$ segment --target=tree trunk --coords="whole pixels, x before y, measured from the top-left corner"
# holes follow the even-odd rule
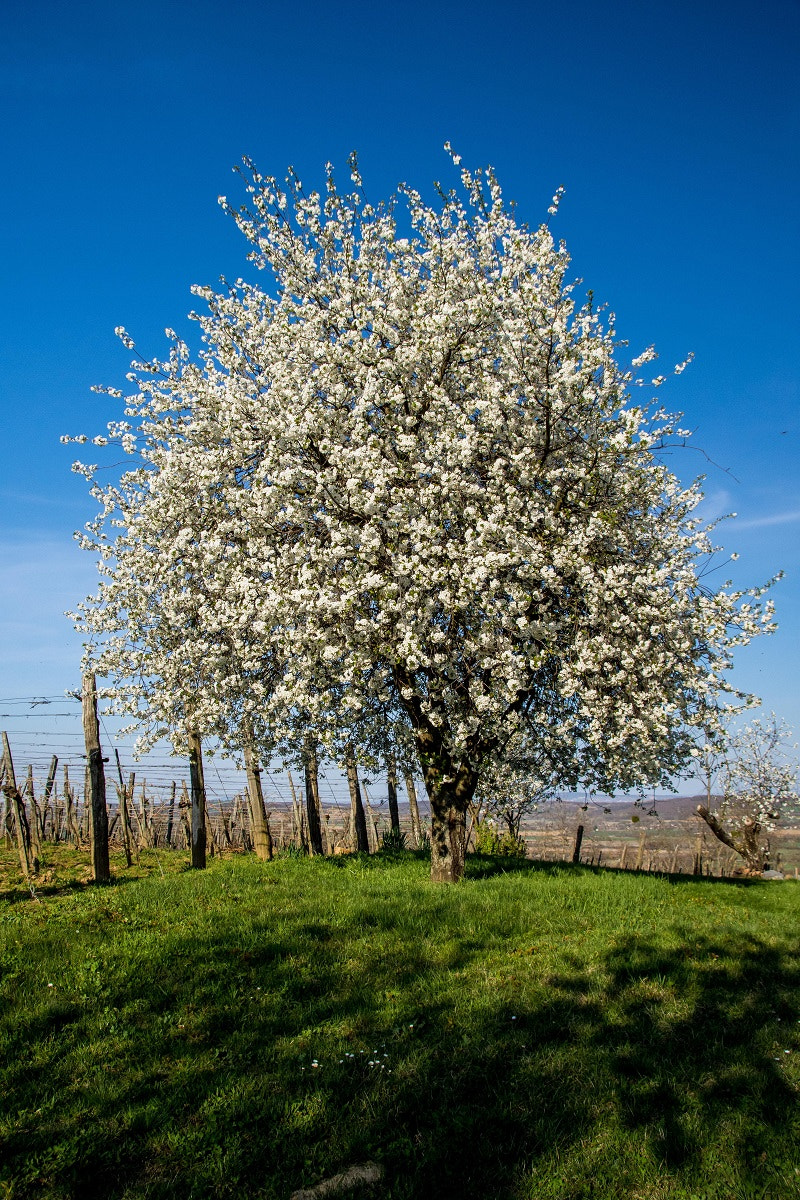
[[[435,882],[454,883],[463,878],[465,867],[466,819],[466,810],[439,798],[431,798],[431,880]]]
[[[351,821],[354,835],[352,848],[358,852],[368,852],[369,848],[365,813],[362,801],[355,758],[352,747],[348,746],[346,753],[346,770],[351,803]]]
[[[396,764],[394,755],[390,754],[387,760],[387,786],[388,804],[391,828],[393,832],[400,833],[400,826],[399,811],[397,793],[397,779]]]
[[[304,771],[306,812],[309,841],[309,850],[312,855],[324,855],[323,847],[319,803],[318,780],[318,765],[317,754],[313,751],[308,751],[304,760]]]
[[[422,831],[417,796],[412,773],[409,771],[404,771],[404,779],[409,803],[412,833],[415,848],[419,849],[422,842]]]
[[[264,804],[260,767],[250,744],[245,741],[244,754],[250,808],[251,824],[254,848],[257,855],[262,861],[272,860],[273,854],[273,846]]]
[[[192,808],[191,819],[191,867],[197,869],[204,869],[206,865],[206,802],[202,759],[201,740],[198,732],[193,731],[189,732],[189,760]]]
[[[466,814],[478,781],[478,775],[466,761],[454,764],[443,744],[439,731],[429,727],[416,730],[421,763],[431,808],[431,879],[436,882],[457,882],[464,876],[466,848]]]
[[[104,769],[99,738],[99,726],[97,710],[96,682],[94,673],[88,673],[83,677],[82,700],[83,726],[87,758],[89,787],[86,801],[91,807],[92,848],[94,879],[97,883],[110,881],[108,834],[108,814],[107,810]]]
[[[742,829],[733,834],[724,828],[715,815],[702,805],[698,805],[696,811],[718,840],[743,857],[748,872],[760,874],[769,861],[769,845],[761,839],[762,825],[751,819],[746,820]]]
[[[368,824],[368,831],[371,830],[372,838],[371,852],[377,853],[380,847],[377,825],[372,807],[366,786],[362,784],[361,789],[363,799],[365,814]]]

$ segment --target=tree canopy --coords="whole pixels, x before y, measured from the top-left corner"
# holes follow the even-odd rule
[[[513,745],[515,764],[527,753],[538,777],[602,790],[666,782],[692,755],[697,728],[715,735],[733,649],[771,625],[771,609],[752,593],[705,586],[701,570],[715,547],[697,512],[702,485],[683,486],[660,459],[659,449],[682,432],[653,402],[634,403],[637,372],[656,355],[650,349],[625,366],[612,318],[577,300],[565,246],[555,242],[548,224],[528,229],[505,202],[493,171],[460,171],[460,184],[430,204],[408,186],[386,203],[370,204],[353,157],[350,191],[339,190],[329,165],[325,193],[306,193],[292,172],[283,186],[245,162],[246,206],[223,204],[250,243],[250,260],[268,280],[196,289],[208,307],[198,320],[204,345],[198,356],[174,333],[168,358],[134,363],[126,414],[108,430],[138,462],[116,485],[99,484],[93,467],[81,465],[102,507],[83,543],[101,554],[104,578],[80,613],[93,668],[114,679],[120,708],[137,712],[148,729],[181,738],[187,725],[232,741],[244,715],[266,752],[297,733],[298,724],[339,757],[356,730],[368,731],[387,719],[409,731],[431,804],[433,878],[454,879],[461,873],[464,814],[483,772]]]

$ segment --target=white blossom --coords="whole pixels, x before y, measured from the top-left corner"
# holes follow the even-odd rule
[[[186,723],[234,742],[242,716],[270,746],[307,731],[336,754],[355,729],[386,719],[410,728],[433,808],[435,861],[448,855],[442,832],[448,810],[463,813],[487,764],[502,761],[511,738],[518,737],[562,779],[604,789],[663,781],[689,757],[694,727],[717,728],[733,649],[772,625],[771,607],[745,592],[707,589],[699,575],[714,542],[694,515],[702,496],[699,483],[684,488],[657,458],[657,447],[676,432],[676,421],[628,400],[635,376],[616,362],[616,325],[577,301],[566,252],[544,225],[530,231],[506,208],[494,172],[460,170],[461,185],[431,207],[408,185],[389,204],[367,205],[354,157],[351,194],[339,192],[329,166],[324,193],[305,192],[293,172],[283,184],[244,163],[249,208],[220,201],[250,243],[250,261],[269,275],[263,288],[241,280],[219,293],[195,288],[209,308],[198,320],[205,348],[195,361],[174,334],[166,360],[133,364],[124,421],[108,431],[136,461],[117,484],[92,482],[101,509],[81,543],[102,553],[100,589],[79,612],[93,667],[117,680],[117,701],[153,738],[167,728],[179,743]]]

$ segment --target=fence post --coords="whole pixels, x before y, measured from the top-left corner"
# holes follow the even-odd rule
[[[38,861],[32,852],[29,829],[23,803],[17,787],[12,756],[7,734],[3,731],[2,735],[4,766],[4,782],[3,787],[7,803],[13,813],[20,864],[26,880],[30,880],[31,875],[38,873]]]
[[[581,847],[584,831],[584,826],[580,823],[577,828],[572,858],[573,863],[580,863]]]
[[[693,875],[702,875],[702,843],[703,845],[702,833],[698,833],[696,837],[693,865]]]
[[[646,831],[643,827],[640,832],[640,834],[634,870],[638,871],[642,870],[646,837]]]
[[[82,701],[82,712],[88,771],[87,775],[89,795],[87,799],[91,806],[92,851],[95,882],[109,882],[110,876],[108,838],[108,817],[106,799],[104,769],[100,744],[95,673],[90,672],[83,676]]]
[[[45,787],[42,807],[41,826],[41,835],[44,840],[46,837],[46,830],[49,806],[53,794],[58,763],[58,757],[53,754],[51,761]],[[53,822],[55,825],[55,801],[53,801]]]

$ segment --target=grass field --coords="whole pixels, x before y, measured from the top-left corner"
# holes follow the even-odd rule
[[[795,883],[735,882],[637,874],[470,858],[466,882],[450,889],[429,884],[426,861],[414,855],[260,862],[240,855],[192,873],[179,852],[152,855],[102,889],[86,884],[86,858],[52,847],[35,898],[21,883],[10,851],[1,855],[0,1197],[258,1197],[282,1199],[358,1162],[377,1161],[386,1169],[379,1197],[572,1200],[583,1197],[700,1200],[800,1198],[800,886]]]

